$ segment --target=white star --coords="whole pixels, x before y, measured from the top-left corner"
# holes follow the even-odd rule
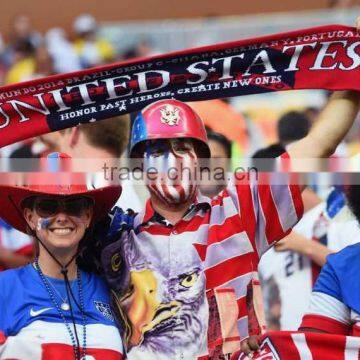
[[[208,71],[211,72],[216,72],[216,68],[215,67],[211,67],[211,69],[210,67]]]
[[[125,112],[126,108],[126,106],[127,105],[123,104],[119,107],[119,111],[120,111],[124,110]]]
[[[88,121],[91,123],[98,121],[94,118],[93,118]]]

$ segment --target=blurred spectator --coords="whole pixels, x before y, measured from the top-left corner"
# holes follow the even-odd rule
[[[332,8],[349,8],[357,6],[360,6],[360,0],[329,0],[329,7]]]
[[[80,70],[81,66],[79,58],[74,49],[72,45],[67,38],[66,34],[64,30],[60,28],[54,28],[49,30],[46,34],[45,39],[47,47],[49,53],[53,59],[53,65],[55,73],[62,73]]]
[[[18,42],[14,49],[14,62],[7,72],[5,79],[5,84],[10,84],[29,80],[49,76],[55,74],[53,60],[48,51],[45,45],[41,44],[35,49],[30,41],[25,40],[21,42]]]
[[[299,330],[324,333],[355,336],[359,336],[359,294],[358,290],[359,266],[360,244],[356,244],[352,246],[348,246],[342,251],[337,254],[330,255],[327,260],[314,287],[309,304],[309,308],[304,316]],[[355,216],[356,221],[358,225],[360,221],[360,185],[354,184],[348,187],[346,191],[347,198],[349,205]]]
[[[290,235],[281,240],[262,257],[259,266],[260,281],[263,287],[264,299],[269,330],[277,330],[279,320],[281,330],[296,330],[300,323],[303,314],[307,308],[312,286],[321,268],[325,262],[327,255],[344,247],[360,240],[360,230],[354,220],[350,215],[344,200],[344,195],[340,189],[335,188],[324,203],[310,188],[303,190],[302,196],[304,205],[304,216],[294,228]],[[254,154],[257,158],[253,165],[263,167],[263,162],[259,166],[259,158],[266,159],[279,156],[285,150],[280,144],[275,144]],[[279,291],[280,300],[276,301],[271,296],[276,285]],[[272,161],[266,171],[274,170]],[[276,314],[280,316],[276,320]]]
[[[266,316],[266,325],[268,330],[276,331],[281,329],[280,321],[281,313],[281,302],[279,284],[275,280],[273,275],[266,279],[263,278],[259,280],[265,281],[265,287],[263,284],[263,293],[262,291],[264,302],[264,309]]]
[[[320,108],[314,107],[308,107],[304,109],[304,113],[305,115],[309,120],[311,125],[316,121],[317,117],[320,112]]]
[[[25,43],[30,45],[27,45],[34,50],[40,45],[41,41],[41,36],[38,32],[34,30],[29,16],[25,14],[17,14],[12,20],[10,24],[9,38],[8,45],[5,49],[3,56],[3,61],[7,67],[11,66],[18,59],[16,59],[19,48],[23,48]]]
[[[304,113],[295,111],[291,111],[281,116],[277,124],[277,130],[279,141],[283,146],[286,146],[292,142],[296,141],[305,137],[308,133],[310,129],[310,122],[308,118]]]
[[[232,154],[232,145],[231,141],[221,134],[214,131],[209,127],[206,126],[208,141],[211,153],[212,164],[211,169],[221,167],[226,175],[230,170],[230,161]],[[222,190],[227,186],[225,179],[220,179],[216,180],[214,176],[210,175],[210,179],[209,184],[203,184],[199,187],[202,194],[209,197],[213,197],[217,195]]]
[[[34,79],[49,76],[55,74],[53,59],[50,55],[47,49],[43,44],[36,49],[35,54],[34,61],[35,59],[35,66],[34,71],[30,78]]]
[[[31,239],[28,235],[24,234],[13,228],[1,219],[0,220],[0,271],[4,271],[3,270],[22,266],[30,262],[34,253],[34,248],[33,243]]]
[[[278,143],[269,146],[265,148],[259,150],[254,153],[252,157],[253,161],[252,162],[252,166],[253,166],[260,171],[275,171],[275,165],[276,161],[275,159],[280,156],[286,151],[283,145]]]
[[[46,140],[53,145],[51,151],[56,151],[65,152],[73,158],[110,158],[119,159],[128,145],[130,121],[128,115],[123,115],[93,123],[82,124],[76,127],[55,132],[51,134],[47,134]],[[53,138],[50,140],[50,135]]]
[[[76,34],[76,38],[74,42],[74,47],[76,52],[79,56],[83,68],[90,67],[113,61],[116,55],[114,48],[110,42],[105,39],[100,37],[97,34],[98,26],[94,17],[89,14],[83,14],[75,19],[73,26],[74,31]]]
[[[136,43],[135,46],[127,50],[123,55],[123,59],[126,60],[134,58],[139,58],[151,56],[160,54],[162,51],[155,49],[150,41],[146,39],[143,39]]]
[[[17,171],[37,171],[37,168],[35,167],[35,163],[25,160],[28,159],[36,159],[47,155],[48,151],[48,147],[44,143],[44,142],[40,140],[40,137],[34,138],[28,140],[21,143],[21,145],[14,149],[9,155],[10,159],[9,165],[10,167],[10,171],[16,172]]]
[[[32,43],[28,40],[23,40],[17,42],[13,47],[13,61],[5,77],[5,84],[10,84],[19,82],[27,80],[32,77],[34,73],[36,68],[35,57],[35,48]]]

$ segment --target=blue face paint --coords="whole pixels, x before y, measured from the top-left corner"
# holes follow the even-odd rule
[[[37,229],[38,231],[43,230],[49,227],[51,220],[50,218],[39,218],[38,220]]]

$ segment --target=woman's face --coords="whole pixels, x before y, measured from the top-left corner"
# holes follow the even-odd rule
[[[93,205],[90,199],[83,197],[66,197],[62,199],[55,197],[36,197],[33,202],[33,206],[24,208],[24,216],[31,229],[35,232],[37,236],[47,247],[53,251],[64,251],[76,249],[80,241],[84,236],[86,229],[89,227],[93,213]]]

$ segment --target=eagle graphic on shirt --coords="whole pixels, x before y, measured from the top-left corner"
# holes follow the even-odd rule
[[[196,251],[190,243],[186,244],[178,242],[174,251],[179,256],[171,257],[171,261],[178,261],[175,273],[172,265],[167,261],[169,249],[165,246],[153,246],[151,235],[147,240],[140,239],[132,231],[129,236],[122,237],[119,250],[113,257],[112,264],[115,270],[120,270],[122,274],[121,281],[117,283],[118,290],[113,292],[116,304],[117,316],[125,332],[124,339],[129,359],[167,359],[176,355],[176,351],[192,354],[206,352],[206,337],[200,334],[206,334],[208,319],[208,309],[205,291],[205,277],[201,268],[202,264]]]

